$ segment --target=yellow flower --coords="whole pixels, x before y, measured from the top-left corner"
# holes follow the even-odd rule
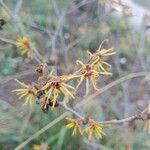
[[[150,101],[148,104],[147,112],[146,113],[147,117],[145,122],[144,129],[146,131],[150,134]]]
[[[32,58],[33,50],[31,48],[29,41],[27,37],[22,37],[18,38],[18,39],[16,43],[16,46],[20,48],[21,50],[21,54],[23,55],[27,55],[28,58]]]
[[[72,123],[67,124],[66,127],[69,128],[73,128],[72,136],[77,134],[77,131],[79,131],[79,132],[82,136],[82,132],[80,124],[80,119],[73,119],[72,117],[68,117],[65,119],[69,121]]]
[[[41,90],[45,90],[46,92],[45,96],[47,99],[51,99],[52,104],[53,102],[52,109],[53,109],[57,101],[60,94],[63,94],[65,98],[66,97],[71,96],[69,97],[74,98],[74,94],[75,88],[70,85],[69,85],[64,82],[68,80],[72,77],[69,75],[70,76],[65,75],[63,76],[57,77],[53,77],[50,81],[43,86]]]
[[[102,125],[97,123],[93,121],[90,121],[89,126],[88,127],[84,129],[84,133],[85,131],[88,136],[88,140],[91,140],[94,135],[97,139],[101,139],[104,134],[105,136],[105,133],[103,131],[103,126]]]
[[[99,62],[98,63],[94,65],[95,69],[99,72],[102,72],[106,74],[104,75],[112,75],[112,73],[107,71],[105,68],[106,67],[111,67],[111,64],[107,63],[107,62],[102,60],[103,57],[113,55],[116,53],[113,48],[107,49],[108,50],[104,49],[100,50],[100,47],[97,52],[100,54],[97,56],[99,58]],[[92,53],[88,51],[88,55],[89,53],[90,57],[93,57],[95,55],[93,54]]]
[[[46,143],[41,143],[40,145],[36,144],[34,144],[32,150],[48,150],[49,148],[48,144]]]
[[[84,64],[82,61],[78,60],[77,59],[76,63],[81,65],[82,67],[80,73],[79,71],[79,75],[76,76],[80,78],[80,79],[76,87],[77,90],[85,78],[86,84],[86,88],[85,97],[88,93],[89,91],[89,80],[91,80],[92,84],[94,89],[98,91],[99,90],[96,86],[96,80],[98,76],[99,78],[100,74],[104,74],[106,73],[96,71],[93,66],[98,63],[99,60],[98,56],[92,63]]]
[[[35,97],[37,93],[37,90],[33,87],[30,85],[26,85],[25,83],[18,81],[20,80],[14,79],[24,88],[12,90],[17,93],[15,94],[18,95],[19,95],[19,99],[24,98],[22,97],[26,97],[25,105],[27,105],[32,106],[35,100]]]

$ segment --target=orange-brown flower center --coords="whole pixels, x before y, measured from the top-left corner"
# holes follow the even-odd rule
[[[23,43],[27,48],[31,48],[30,47],[29,43],[27,39],[25,39],[24,38]]]
[[[91,70],[91,65],[90,64],[86,64],[86,68],[84,69],[88,70]]]
[[[61,84],[61,80],[56,80],[52,82],[51,85],[52,86],[55,88],[59,89],[61,85],[59,84]]]
[[[35,95],[36,93],[36,89],[30,86],[29,85],[28,93],[31,94]]]
[[[86,77],[92,76],[93,73],[92,68],[90,64],[86,64],[86,66],[84,70],[82,71],[82,75],[83,73],[85,77]]]
[[[80,119],[79,121],[78,119],[74,121],[74,128],[76,126],[80,126]]]

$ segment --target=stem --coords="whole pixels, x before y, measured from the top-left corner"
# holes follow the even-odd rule
[[[47,130],[51,127],[53,126],[60,121],[65,118],[68,114],[68,112],[66,112],[61,115],[59,117],[48,124],[40,130],[34,134],[29,138],[14,149],[15,150],[20,150],[24,147],[34,139],[36,138]]]
[[[84,120],[84,117],[82,116],[77,112],[69,107],[64,103],[63,102],[59,102],[59,106],[60,105],[66,109],[68,111],[75,115],[82,120]]]

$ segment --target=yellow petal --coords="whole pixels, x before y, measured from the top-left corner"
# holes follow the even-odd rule
[[[15,92],[20,92],[28,89],[16,89],[12,91]]]
[[[52,107],[52,111],[54,107],[58,98],[58,93],[55,89],[54,92],[54,96],[52,100],[53,104]]]
[[[51,97],[52,91],[53,93],[53,88],[50,88],[45,95],[46,100],[47,99],[50,99]]]
[[[148,113],[150,113],[150,102],[149,100],[148,107]]]
[[[144,129],[146,132],[148,127],[148,122],[146,121],[145,120]]]
[[[76,120],[71,117],[66,117],[66,121],[67,120],[71,122],[74,122]]]
[[[98,64],[101,70],[105,72],[107,72],[103,66],[99,63],[100,64]]]
[[[74,125],[74,123],[70,123],[65,126],[68,128],[72,128]]]
[[[78,128],[81,135],[83,135],[83,133],[81,127],[79,125],[79,128]]]
[[[45,90],[49,87],[49,83],[48,83],[42,87],[41,90]]]
[[[82,61],[78,60],[76,60],[76,64],[79,64],[83,67],[81,68],[85,68],[86,67],[84,63]]]
[[[108,56],[116,54],[116,52],[112,52],[112,53],[103,54],[102,56]]]
[[[112,73],[108,72],[98,72],[102,75],[105,75],[112,76]]]
[[[86,78],[86,91],[85,96],[87,96],[89,92],[89,80],[90,79]]]
[[[100,62],[106,65],[106,66],[111,67],[112,65],[104,61],[102,61]]]
[[[30,105],[30,96],[27,96],[26,100],[24,104],[25,105],[31,106]]]
[[[77,126],[75,126],[72,133],[72,136],[76,134],[77,134]]]
[[[75,88],[67,84],[63,83],[61,84],[64,85],[64,86],[73,90],[75,90]]]
[[[87,51],[87,54],[91,55],[89,56],[91,57],[94,55],[89,51]]]
[[[88,140],[91,140],[92,138],[93,133],[93,129],[90,129],[89,131]]]
[[[60,87],[64,90],[61,91],[65,90],[64,94],[66,97],[67,93],[74,99],[75,98],[71,92],[64,86],[62,86]]]
[[[113,48],[108,49],[106,50],[107,49],[102,49],[100,52],[100,53],[103,57],[104,55],[110,53],[115,52]]]
[[[20,80],[15,79],[15,81],[16,81],[21,85],[27,88],[28,88],[28,85],[24,84],[25,83],[18,81]]]
[[[101,90],[96,87],[96,83],[94,77],[91,77],[92,84],[94,88],[94,90],[99,91]]]
[[[26,90],[19,92],[16,93],[16,95],[21,95],[25,93],[29,93],[28,92],[27,88]]]
[[[32,94],[29,99],[29,106],[33,106],[34,102],[34,96]]]
[[[102,138],[101,134],[96,128],[95,130],[95,135],[97,139]]]
[[[18,98],[19,100],[28,94],[28,92],[27,92],[23,94]]]
[[[80,80],[77,85],[76,87],[76,91],[77,90],[83,81],[84,80],[84,76],[81,76]]]
[[[100,58],[99,56],[95,58],[95,60],[91,63],[91,67],[92,67],[99,62]]]
[[[148,128],[148,132],[150,135],[150,119],[146,121],[149,122],[147,124]]]

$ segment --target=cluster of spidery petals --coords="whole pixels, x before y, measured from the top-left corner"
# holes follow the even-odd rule
[[[16,46],[21,49],[21,53],[22,55],[26,55],[28,58],[32,58],[33,54],[33,49],[32,49],[29,41],[27,37],[19,37],[16,43]]]
[[[98,63],[97,63],[94,65],[95,69],[96,70],[104,74],[105,75],[111,75],[113,74],[106,69],[109,67],[111,67],[111,64],[110,64],[102,59],[104,59],[104,57],[114,55],[116,53],[113,48],[109,48],[111,49],[101,49],[103,50],[99,49],[98,49],[96,53],[96,57],[99,59]],[[93,58],[95,54],[92,54],[92,53],[88,51],[88,55],[89,54],[91,58]]]
[[[47,99],[51,99],[53,104],[52,103],[52,107],[53,109],[56,103],[59,98],[60,95],[63,95],[66,100],[69,98],[73,98],[74,100],[74,94],[75,88],[72,86],[66,83],[65,82],[70,78],[72,78],[68,75],[69,76],[63,75],[65,76],[55,77],[53,78],[42,87],[41,90],[44,90],[46,94],[45,93],[45,98]],[[68,98],[65,98],[66,97]]]
[[[79,72],[77,76],[78,77],[80,78],[78,83],[76,87],[77,90],[84,80],[85,80],[86,84],[86,88],[85,97],[89,92],[89,88],[90,84],[89,82],[90,80],[93,86],[94,90],[99,91],[99,90],[96,85],[96,82],[99,76],[100,77],[102,75],[106,75],[111,76],[112,74],[112,73],[106,70],[105,67],[111,67],[111,65],[105,61],[103,61],[103,57],[113,55],[115,54],[115,52],[112,48],[107,50],[105,49],[99,50],[95,53],[97,54],[93,54],[90,52],[88,52],[89,56],[90,54],[91,60],[89,63],[85,64],[82,61],[78,60],[77,59],[76,63],[81,65],[80,71]]]
[[[67,117],[66,120],[70,121],[68,122],[71,122],[66,125],[67,128],[71,128],[73,129],[72,134],[72,136],[77,134],[78,131],[81,135],[85,135],[89,138],[87,139],[90,140],[94,137],[98,139],[100,139],[106,134],[103,131],[103,126],[100,124],[91,119],[88,119],[88,121],[86,123],[82,120],[78,118],[76,119],[75,119],[71,117]]]
[[[145,113],[146,115],[144,127],[144,130],[148,132],[150,135],[150,103],[149,101],[148,106]]]
[[[93,120],[89,119],[88,124],[88,125],[84,130],[84,131],[87,135],[89,140],[91,140],[94,135],[97,139],[102,139],[102,138],[105,134],[103,131],[103,125],[102,125],[98,123]]]
[[[82,136],[81,122],[81,119],[75,119],[71,117],[66,117],[66,120],[70,122],[70,123],[65,126],[68,128],[73,128],[72,136],[77,134],[78,131]]]
[[[71,98],[74,99],[74,96],[75,88],[70,85],[64,82],[72,78],[72,75],[66,75],[55,77],[51,74],[51,78],[39,89],[31,86],[32,85],[27,85],[17,80],[16,80],[20,85],[24,87],[23,89],[19,89],[13,90],[18,94],[16,95],[20,95],[19,99],[24,98],[22,97],[26,96],[26,100],[25,104],[29,104],[31,106],[35,100],[36,97],[38,99],[38,103],[40,104],[43,111],[46,112],[48,111],[50,105],[51,107],[52,105],[52,109],[57,106],[58,106],[58,101],[62,94],[65,97],[63,98],[67,100]],[[45,79],[45,76],[44,77]]]
[[[85,95],[88,95],[90,87],[90,83],[91,83],[94,89],[98,91],[97,85],[96,85],[98,77],[102,75],[113,75],[104,67],[110,67],[111,65],[104,61],[103,62],[103,57],[115,54],[114,50],[112,49],[104,49],[100,50],[101,49],[97,50],[95,54],[88,53],[90,54],[90,59],[88,63],[83,63],[82,61],[78,60],[75,62],[81,66],[75,73],[71,74],[63,75],[59,76],[53,75],[53,73],[51,70],[50,74],[46,64],[40,64],[36,69],[36,71],[39,75],[38,82],[37,80],[36,86],[27,85],[17,80],[18,83],[22,85],[25,89],[16,89],[15,91],[19,96],[20,94],[20,98],[25,97],[26,97],[26,103],[30,103],[31,106],[35,100],[35,96],[36,97],[36,101],[40,104],[41,108],[45,113],[49,110],[49,106],[53,107],[52,108],[52,109],[57,106],[58,106],[58,103],[62,97],[68,102],[67,100],[74,99],[75,97],[75,93],[80,86],[85,80],[86,84],[86,90]],[[18,46],[23,49],[30,49],[30,47],[29,42],[27,38],[24,37],[18,40]],[[74,79],[79,79],[77,85],[75,85],[75,88],[69,84],[67,82]]]
[[[19,97],[18,99],[20,99],[24,97],[26,97],[25,104],[31,106],[32,106],[35,101],[36,96],[37,92],[37,89],[32,86],[33,85],[28,85],[24,83],[19,81],[20,80],[15,79],[22,87],[23,88],[12,90],[17,93],[15,94],[20,96]]]
[[[89,80],[91,81],[94,89],[98,91],[99,90],[96,86],[96,80],[99,76],[100,74],[101,73],[96,71],[96,69],[95,71],[93,67],[98,60],[97,59],[92,63],[84,64],[82,61],[78,60],[77,59],[76,63],[81,65],[82,69],[81,67],[81,70],[78,75],[78,78],[80,78],[78,83],[76,87],[76,89],[78,89],[80,85],[81,85],[84,80],[86,81],[86,89],[85,96],[88,95],[89,91],[89,87],[90,85]]]

